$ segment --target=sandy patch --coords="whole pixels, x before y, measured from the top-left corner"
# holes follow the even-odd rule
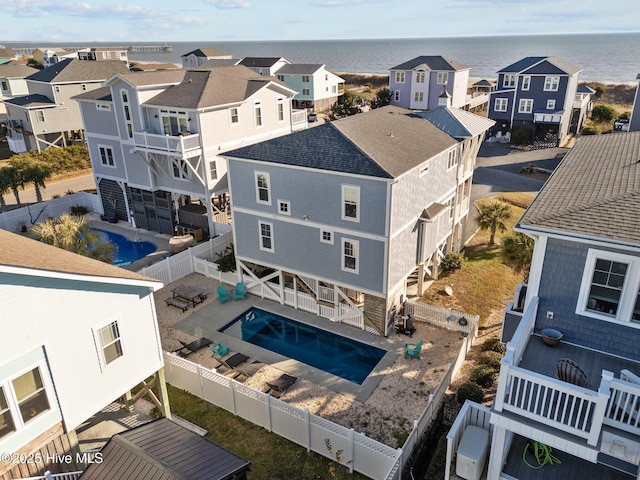
[[[282,396],[281,400],[337,423],[355,430],[392,447],[401,446],[412,427],[414,420],[418,420],[427,405],[430,393],[434,392],[442,380],[449,364],[454,360],[462,344],[463,335],[416,321],[417,330],[411,339],[403,335],[391,334],[390,339],[400,346],[409,341],[413,343],[425,340],[420,360],[399,357],[389,369],[376,389],[365,402],[360,402],[347,395],[340,394],[301,378]],[[163,348],[169,352],[181,347],[180,341],[187,343],[196,339],[192,336],[173,327],[186,316],[179,309],[165,305],[164,298],[171,295],[172,283],[155,293],[156,308]],[[266,391],[266,383],[277,378],[282,372],[274,367],[266,365],[250,378],[241,376],[236,379],[261,391]],[[219,362],[211,357],[210,349],[202,349],[188,356],[188,360],[198,363],[207,368],[219,368]],[[181,284],[199,286],[208,290],[212,290],[212,280],[199,274],[192,274],[179,280]],[[187,314],[202,307],[198,304],[194,309],[190,308]],[[211,295],[205,304],[215,299],[215,295]],[[223,367],[218,370],[224,374]]]

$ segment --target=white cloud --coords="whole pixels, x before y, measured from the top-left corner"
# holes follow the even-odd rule
[[[207,2],[213,4],[216,8],[221,9],[246,9],[251,8],[251,4],[247,1],[243,0],[210,0]]]

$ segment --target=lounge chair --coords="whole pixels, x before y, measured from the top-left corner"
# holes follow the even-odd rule
[[[182,347],[173,351],[173,353],[176,353],[183,358],[199,350],[212,344],[214,342],[204,337],[198,339],[189,343],[188,344],[179,340],[182,346]]]
[[[218,285],[217,290],[217,295],[220,302],[221,303],[223,303],[231,300],[231,298],[225,286],[223,285]]]
[[[232,370],[239,366],[242,363],[249,359],[249,357],[240,353],[236,353],[226,358],[221,358],[220,361],[223,365]]]
[[[405,343],[404,348],[404,359],[411,357],[412,358],[420,359],[420,351],[424,343],[422,340],[416,344],[409,343]]]
[[[237,284],[236,282],[234,297],[236,300],[245,298],[246,294],[246,287],[244,283],[242,282],[238,282]]]
[[[297,377],[294,377],[287,374],[283,374],[272,382],[267,382],[268,389],[263,393],[268,393],[276,398],[280,398],[287,390],[287,389],[297,381]]]
[[[558,361],[556,369],[556,376],[559,380],[582,387],[588,387],[587,375],[586,374],[580,365],[570,359],[563,358]]]
[[[212,352],[212,357],[216,357],[221,358],[225,356],[229,353],[229,347],[221,344],[220,342],[215,342],[210,348]]]

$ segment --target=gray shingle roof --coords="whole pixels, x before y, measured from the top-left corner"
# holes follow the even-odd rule
[[[180,68],[173,70],[159,70],[143,72],[129,72],[122,74],[117,74],[117,76],[136,86],[161,85],[177,85],[182,81],[187,70]]]
[[[77,100],[91,100],[112,101],[111,92],[110,87],[99,87],[101,88],[94,89],[72,97]]]
[[[581,70],[580,68],[567,62],[564,60],[554,56],[542,57],[532,56],[530,57],[526,57],[498,71],[498,73],[525,73],[530,69],[537,66],[544,66],[543,62],[547,62],[546,70],[536,71],[536,73],[541,74],[547,73],[552,74],[562,73],[570,75],[577,73]]]
[[[280,74],[289,74],[293,75],[300,74],[306,74],[310,75],[323,68],[325,66],[322,64],[286,64],[275,73]]]
[[[247,67],[271,67],[279,61],[284,59],[281,57],[245,57],[238,63]]]
[[[455,140],[425,120],[407,110],[397,107],[389,106],[339,120],[306,130],[227,152],[224,156],[256,160],[281,164],[384,178],[396,178],[430,158],[456,144]]]
[[[39,107],[52,106],[56,104],[47,97],[43,95],[39,94],[30,95],[4,100],[5,103],[23,107]]]
[[[391,68],[391,70],[411,70],[421,65],[426,65],[429,70],[440,71],[455,71],[469,69],[469,66],[453,60],[451,60],[442,56],[420,56],[413,59]]]
[[[33,68],[26,65],[14,64],[0,64],[0,77],[9,79],[16,78],[25,78],[33,74],[38,72],[40,70]]]
[[[452,137],[457,139],[474,137],[485,132],[495,124],[495,121],[489,119],[470,112],[450,107],[444,107],[442,106],[432,110],[418,113],[418,114]]]
[[[638,225],[638,213],[640,209],[640,132],[632,132],[578,138],[575,145],[565,157],[519,221],[518,226],[526,229],[554,231],[571,235],[594,237],[619,242],[640,244],[640,229]]]
[[[145,102],[145,105],[151,105],[192,109],[203,108],[240,102],[245,100],[255,93],[272,82],[294,94],[294,91],[283,83],[271,76],[262,76],[243,66],[235,65],[232,66],[198,70],[187,70],[181,83],[171,87]]]
[[[229,56],[229,54],[215,48],[200,48],[195,50],[194,50],[184,54],[180,57],[185,57],[191,55],[198,57],[220,57]]]
[[[221,480],[237,478],[233,475],[249,470],[250,463],[237,455],[210,441],[165,418],[161,418],[113,436],[102,450],[103,462],[91,464],[80,477],[83,480]]]
[[[16,56],[15,52],[13,49],[9,48],[0,48],[0,58],[12,58]]]
[[[110,60],[98,62],[94,61],[85,61],[74,59],[66,59],[27,77],[30,80],[54,84],[60,83],[91,82],[103,81],[117,73],[128,73],[129,71],[125,63],[119,60]]]

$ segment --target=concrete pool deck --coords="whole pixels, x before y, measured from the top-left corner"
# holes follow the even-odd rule
[[[270,300],[263,299],[249,294],[245,299],[220,303],[214,295],[210,296],[203,306],[190,314],[191,310],[187,312],[185,318],[172,326],[196,338],[205,337],[213,341],[229,346],[232,351],[241,353],[251,358],[270,365],[291,375],[308,380],[313,383],[342,394],[348,395],[362,402],[366,401],[382,380],[399,355],[403,354],[402,346],[387,339],[343,324],[331,323],[331,332],[385,350],[385,354],[361,385],[352,382],[314,367],[236,338],[219,331],[231,321],[253,306],[327,331],[327,320],[309,313],[291,308]]]

